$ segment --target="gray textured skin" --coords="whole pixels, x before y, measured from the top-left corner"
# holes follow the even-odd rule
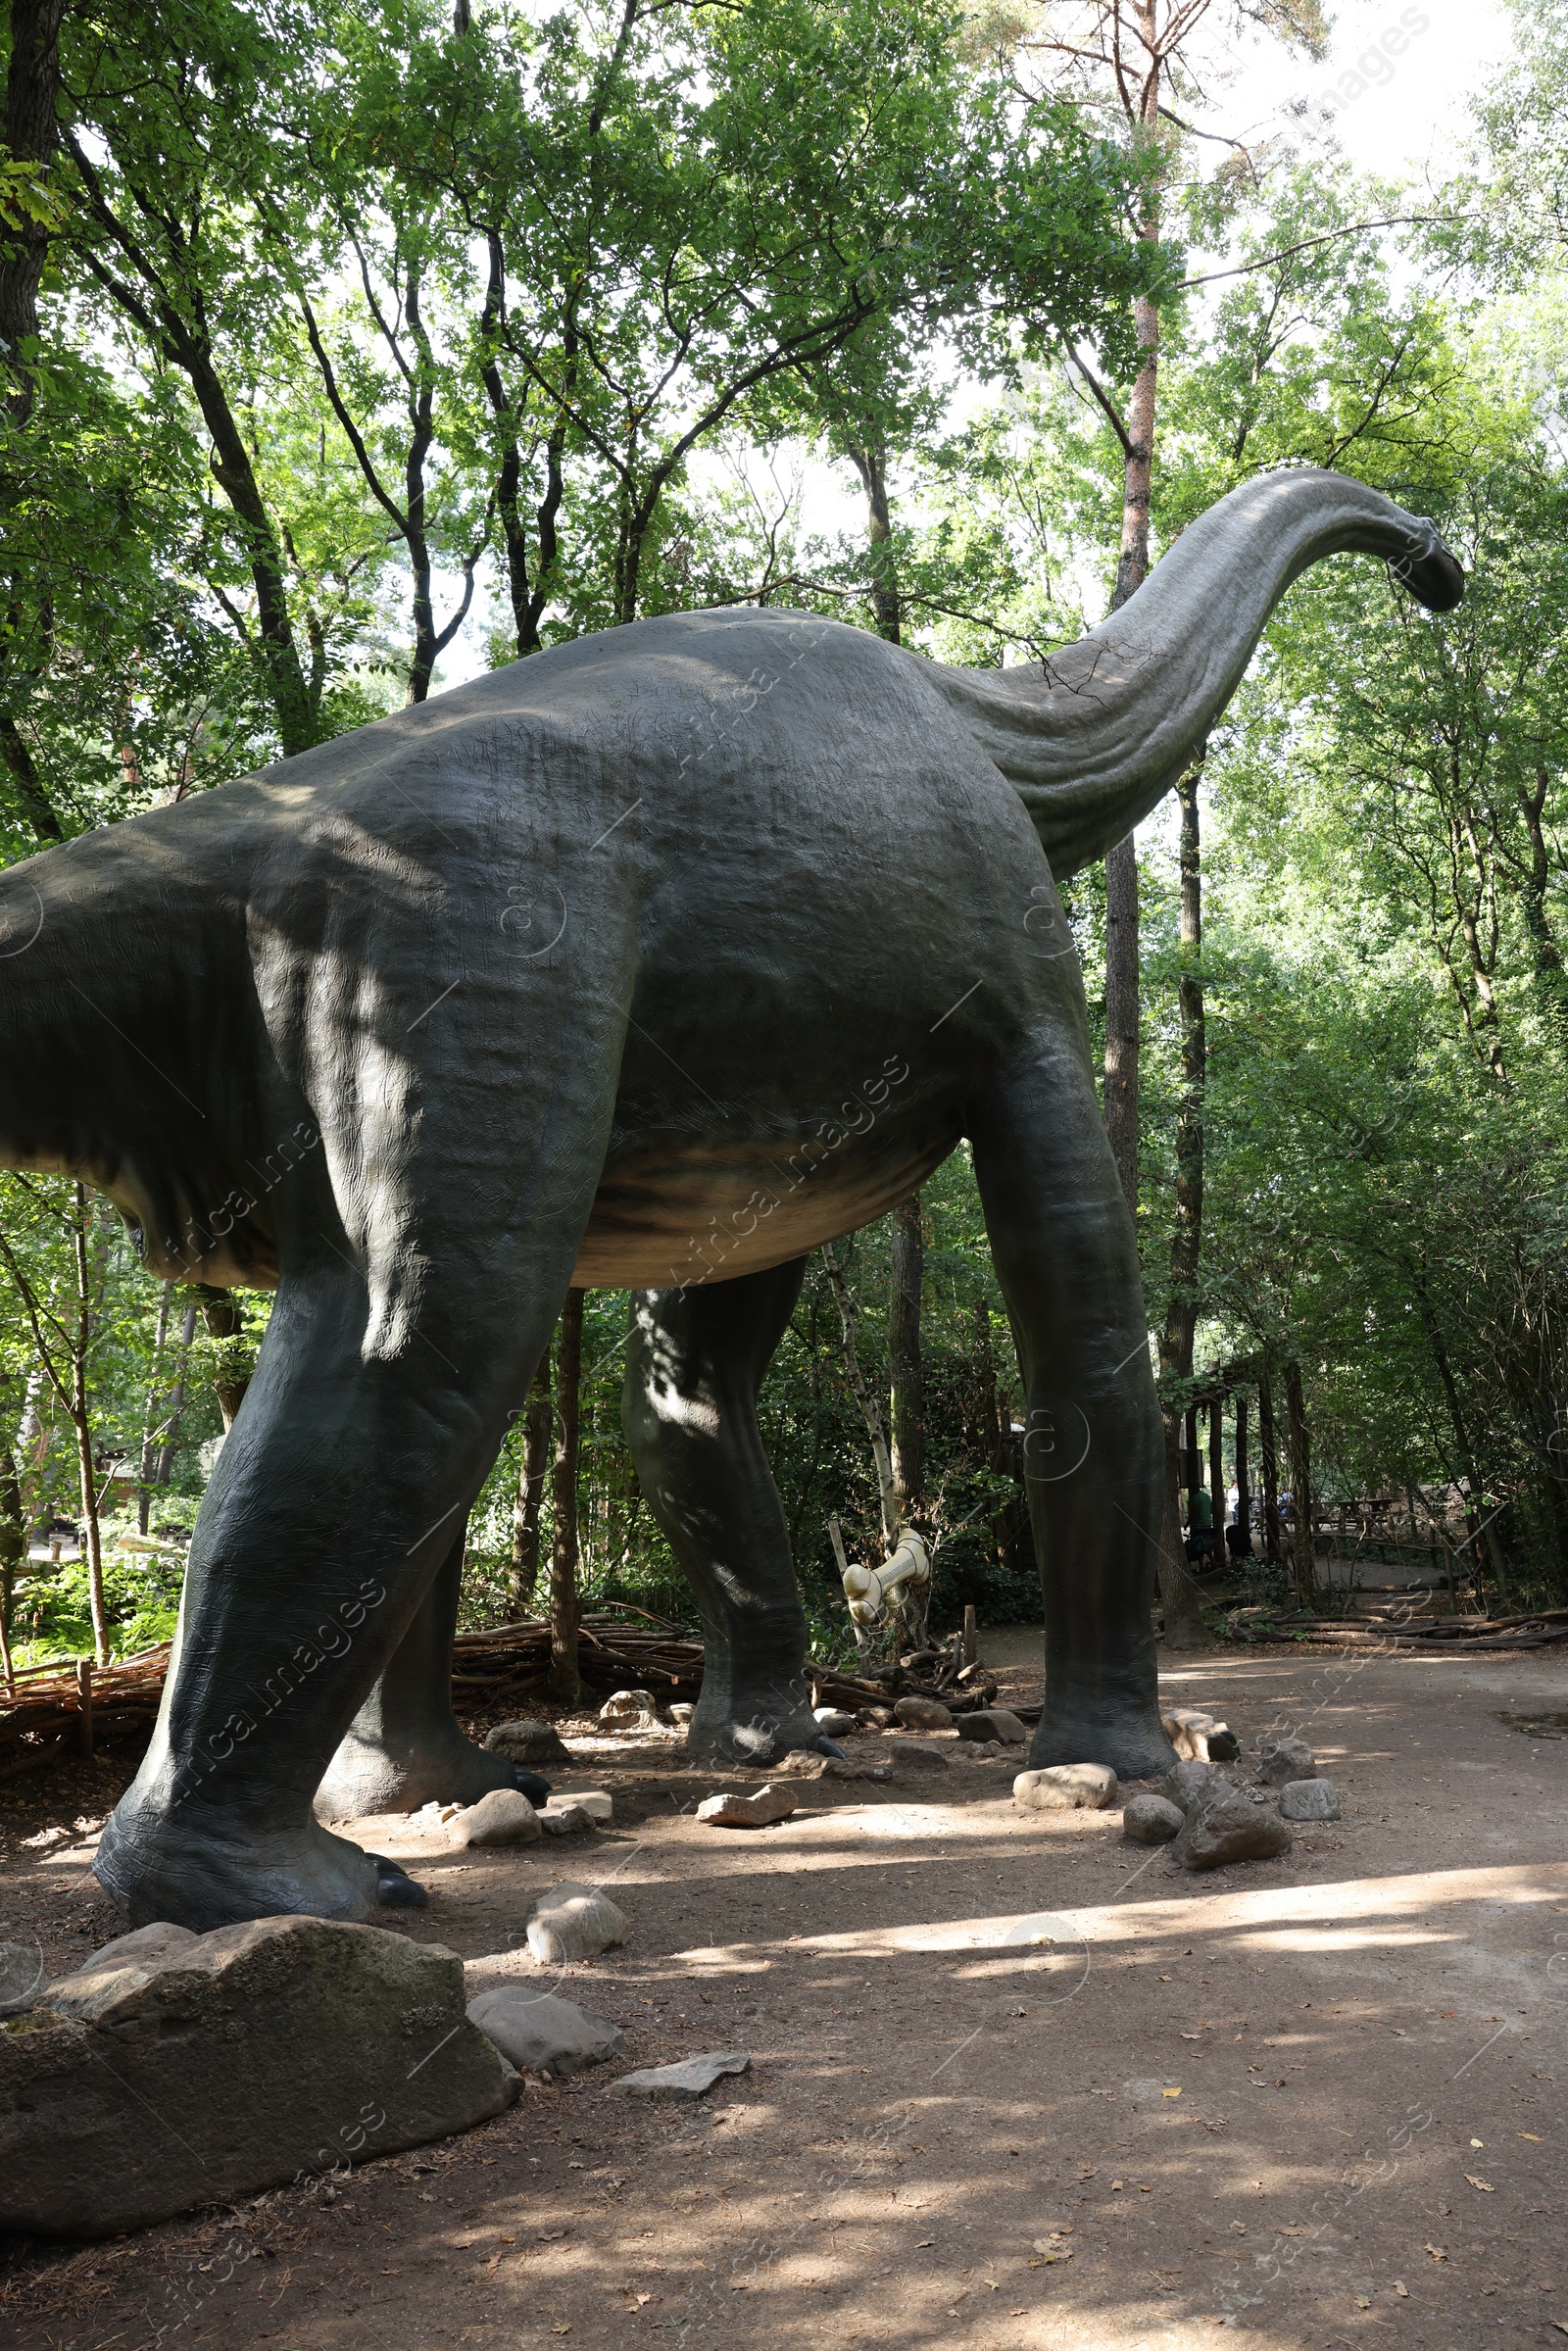
[[[816,1739],[784,1525],[757,1434],[755,1394],[812,1248],[889,1210],[967,1135],[1029,1396],[1028,1482],[1046,1601],[1049,1700],[1029,1763],[1102,1759],[1132,1780],[1168,1767],[1149,1617],[1163,1457],[1133,1237],[1098,1111],[1081,982],[1053,876],[1100,854],[1165,792],[1234,689],[1276,599],[1308,563],[1347,547],[1385,556],[1429,606],[1456,603],[1463,577],[1431,528],[1345,476],[1299,471],[1254,481],[1193,525],[1121,612],[1044,670],[951,671],[857,631],[791,612],[673,615],[561,647],[207,796],[88,836],[0,876],[0,1157],[78,1172],[118,1201],[158,1273],[278,1286],[270,1336],[199,1518],[174,1662],[150,1753],[106,1830],[95,1868],[136,1918],[213,1925],[279,1911],[367,1918],[403,1888],[313,1817],[312,1797],[331,1765],[324,1810],[478,1792],[511,1768],[461,1739],[444,1690],[461,1528],[572,1283],[639,1289],[626,1427],[648,1493],[699,1590],[710,1661],[692,1742],[704,1754],[760,1761]]]

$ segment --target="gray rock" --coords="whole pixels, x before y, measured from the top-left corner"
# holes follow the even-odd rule
[[[700,1823],[711,1827],[754,1829],[764,1827],[791,1817],[796,1809],[796,1799],[788,1789],[771,1782],[751,1793],[722,1792],[705,1800],[697,1806],[696,1817]]]
[[[893,1737],[885,1739],[883,1750],[899,1768],[932,1771],[947,1771],[950,1767],[950,1757],[940,1748],[924,1742]]]
[[[857,1724],[869,1731],[888,1731],[894,1727],[897,1719],[891,1707],[873,1704],[858,1709]]]
[[[501,1754],[512,1762],[529,1766],[569,1764],[572,1760],[568,1750],[554,1726],[543,1720],[522,1719],[495,1726],[485,1737],[483,1743],[487,1750]]]
[[[1012,1799],[1020,1808],[1049,1811],[1106,1808],[1115,1804],[1118,1791],[1117,1774],[1109,1766],[1097,1763],[1080,1763],[1024,1771],[1013,1780]]]
[[[564,2078],[617,2053],[624,2044],[625,2034],[617,2026],[556,1994],[531,1992],[523,1985],[510,1985],[484,1992],[467,2004],[467,2016],[515,2068]]]
[[[960,1739],[972,1740],[998,1740],[1007,1744],[1027,1743],[1029,1732],[1017,1716],[1005,1709],[993,1707],[957,1716],[956,1722]]]
[[[1158,1785],[1157,1792],[1185,1815],[1198,1803],[1212,1801],[1217,1797],[1234,1792],[1233,1784],[1209,1764],[1190,1760],[1179,1762]]]
[[[495,2116],[516,2092],[516,2075],[465,2014],[462,1961],[451,1951],[373,1927],[302,1917],[272,1917],[201,1935],[158,1925],[120,1938],[48,1989],[44,2003],[0,2034],[0,2229],[90,2238],[147,2226],[196,2206],[251,2194],[306,2174],[425,2143]]]
[[[824,1706],[813,1709],[814,1719],[823,1733],[830,1738],[836,1739],[852,1734],[856,1727],[856,1718],[842,1709],[830,1706]]]
[[[642,2070],[626,2075],[607,2086],[612,2091],[657,2098],[676,2096],[697,2097],[709,2090],[721,2077],[749,2072],[752,2061],[748,2053],[718,2053],[700,2056],[658,2068]]]
[[[1304,1740],[1292,1735],[1266,1739],[1259,1747],[1257,1777],[1259,1785],[1282,1787],[1289,1782],[1308,1779],[1316,1776],[1316,1765],[1312,1750]]]
[[[1339,1791],[1332,1783],[1321,1777],[1284,1783],[1280,1789],[1280,1813],[1286,1820],[1301,1822],[1321,1822],[1339,1820],[1342,1809]]]
[[[1176,1804],[1156,1793],[1143,1792],[1128,1799],[1123,1808],[1123,1831],[1126,1837],[1136,1843],[1152,1846],[1168,1842],[1175,1838],[1182,1828],[1185,1816]]]
[[[1230,1789],[1192,1806],[1171,1848],[1172,1859],[1191,1871],[1205,1871],[1241,1861],[1269,1858],[1290,1851],[1293,1841],[1292,1828],[1270,1809],[1255,1803],[1239,1790]]]
[[[944,1730],[953,1728],[954,1717],[949,1708],[938,1700],[918,1695],[906,1695],[896,1700],[893,1710],[896,1720],[906,1728],[920,1730]]]
[[[538,1814],[520,1790],[510,1788],[491,1789],[474,1804],[465,1808],[446,1823],[447,1842],[459,1849],[486,1847],[538,1841],[543,1832]]]
[[[616,1904],[599,1888],[572,1882],[562,1882],[539,1896],[531,1907],[525,1935],[531,1955],[542,1965],[560,1965],[595,1955],[603,1949],[625,1942],[629,1934],[629,1923]]]

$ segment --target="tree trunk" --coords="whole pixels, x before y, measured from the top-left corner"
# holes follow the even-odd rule
[[[189,1354],[194,1338],[197,1309],[196,1300],[187,1295],[173,1383],[153,1480],[155,1487],[167,1488],[171,1480],[186,1397],[186,1385]]]
[[[158,1420],[162,1398],[160,1379],[167,1341],[172,1285],[166,1280],[161,1289],[144,1414],[143,1434],[138,1468],[138,1531],[143,1537],[147,1535],[153,1475],[157,1457]]]
[[[1216,1559],[1222,1562],[1225,1555],[1223,1536],[1226,1520],[1223,1461],[1223,1402],[1216,1397],[1209,1405],[1209,1483]]]
[[[1170,1284],[1165,1323],[1159,1342],[1161,1371],[1168,1381],[1190,1382],[1193,1374],[1203,1185],[1203,1102],[1207,1072],[1201,965],[1201,878],[1199,825],[1198,782],[1202,762],[1202,752],[1177,787],[1181,808],[1181,862],[1179,1012],[1182,1032],[1180,1103],[1176,1139],[1175,1218],[1170,1248]],[[1166,1640],[1187,1641],[1201,1633],[1201,1620],[1192,1581],[1184,1576],[1178,1622],[1174,1624],[1167,1606]],[[1167,1432],[1167,1462],[1175,1455],[1174,1425]],[[1199,1479],[1195,1463],[1189,1489],[1195,1492]]]
[[[907,1522],[924,1500],[923,1413],[924,1403],[921,1333],[923,1240],[920,1197],[917,1193],[894,1212],[889,1311],[891,1468],[902,1520]]]
[[[1279,1513],[1277,1456],[1270,1377],[1266,1367],[1260,1367],[1258,1376],[1259,1443],[1264,1510],[1264,1542],[1266,1562],[1278,1564],[1281,1557],[1281,1523]]]
[[[65,12],[64,0],[11,0],[5,144],[9,160],[48,168],[58,149],[59,34]],[[38,334],[36,298],[47,258],[50,230],[24,216],[21,226],[7,228],[0,242],[0,368],[4,369],[5,397],[13,424],[23,428],[30,416],[34,395],[32,369],[22,357],[22,344]]]
[[[577,1581],[579,1551],[577,1488],[580,1423],[580,1383],[583,1291],[570,1289],[560,1318],[557,1371],[557,1428],[553,1471],[553,1530],[550,1593],[551,1657],[548,1682],[553,1696],[564,1704],[575,1705],[583,1695],[577,1661],[580,1603]]]
[[[1135,839],[1129,834],[1106,854],[1105,1033],[1103,1106],[1104,1120],[1124,1198],[1136,1220],[1138,1205],[1140,1017],[1139,881]]]
[[[1183,1453],[1182,1477],[1188,1499],[1187,1520],[1189,1531],[1196,1531],[1198,1518],[1197,1498],[1201,1481],[1200,1456],[1198,1434],[1198,1408],[1195,1404],[1182,1416]]]
[[[870,550],[870,600],[878,634],[893,645],[901,644],[901,607],[891,556],[891,523],[886,475],[887,454],[881,442],[869,441],[863,447],[846,443],[847,453],[858,472],[867,499],[867,533]]]
[[[88,1571],[89,1600],[97,1665],[106,1667],[110,1661],[109,1635],[103,1581],[98,1502],[86,1369],[93,1325],[91,1273],[87,1249],[92,1207],[83,1185],[74,1185],[74,1246],[77,1288],[77,1309],[73,1353],[71,1410],[76,1437],[80,1498]]]
[[[550,1351],[547,1344],[530,1390],[524,1417],[524,1443],[513,1521],[511,1607],[520,1615],[532,1606],[538,1580],[541,1509],[550,1461],[553,1421]]]
[[[1237,1523],[1247,1534],[1249,1550],[1250,1545],[1250,1497],[1248,1442],[1249,1405],[1246,1394],[1239,1392],[1235,1398],[1235,1470],[1237,1493]]]
[[[1285,1366],[1289,1451],[1293,1500],[1295,1580],[1298,1601],[1308,1609],[1315,1604],[1317,1581],[1313,1545],[1313,1507],[1308,1429],[1298,1361],[1292,1357]]]
[[[831,1244],[822,1247],[823,1261],[840,1314],[847,1376],[866,1427],[876,1472],[884,1542],[888,1553],[896,1546],[901,1525],[899,1498],[879,1407],[866,1383],[858,1361],[856,1334],[856,1310]]]
[[[16,1578],[27,1555],[27,1524],[24,1507],[15,1450],[9,1443],[0,1446],[0,1665],[4,1669],[8,1690],[13,1682],[10,1644]]]
[[[212,1386],[220,1409],[225,1434],[233,1425],[249,1385],[247,1335],[243,1310],[230,1290],[205,1285],[191,1285],[199,1302],[208,1333],[216,1342]]]

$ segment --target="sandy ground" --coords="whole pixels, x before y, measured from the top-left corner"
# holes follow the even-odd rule
[[[534,2087],[485,2129],[339,2178],[83,2249],[11,2240],[0,2269],[0,2323],[17,2350],[269,2343],[283,2351],[473,2344],[965,2345],[983,2351],[1188,2351],[1226,2327],[1252,2351],[1544,2344],[1568,2337],[1563,2081],[1568,2072],[1568,1744],[1498,1719],[1568,1709],[1568,1662],[1559,1651],[1494,1659],[1365,1658],[1265,1650],[1169,1660],[1168,1693],[1226,1714],[1250,1750],[1272,1727],[1301,1729],[1345,1793],[1344,1821],[1300,1834],[1289,1858],[1194,1879],[1121,1839],[1118,1816],[1014,1814],[1008,1761],[954,1759],[882,1786],[802,1783],[796,1819],[756,1835],[699,1829],[691,1811],[720,1782],[651,1746],[589,1749],[577,1782],[615,1789],[617,1826],[585,1844],[452,1855],[407,1822],[375,1824],[374,1838],[426,1880],[432,1903],[414,1931],[464,1953],[475,1984],[514,1971],[529,1898],[559,1877],[605,1879],[633,1921],[630,1945],[567,1972],[561,1988],[627,2029],[625,2057],[560,2086]],[[55,1971],[118,1929],[82,1867],[116,1777],[110,1765],[4,1793],[3,1934],[38,1941]],[[605,2091],[616,2072],[718,2048],[750,2051],[754,2069],[694,2105],[653,2108]],[[1038,1694],[1038,1635],[987,1638],[1006,1694]]]

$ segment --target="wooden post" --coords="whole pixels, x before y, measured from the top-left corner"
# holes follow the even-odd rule
[[[978,1655],[976,1611],[974,1605],[966,1603],[963,1614],[962,1646],[964,1665],[975,1664]]]
[[[80,1657],[76,1662],[75,1673],[78,1701],[78,1735],[83,1757],[91,1758],[94,1750],[93,1730],[92,1660]]]

